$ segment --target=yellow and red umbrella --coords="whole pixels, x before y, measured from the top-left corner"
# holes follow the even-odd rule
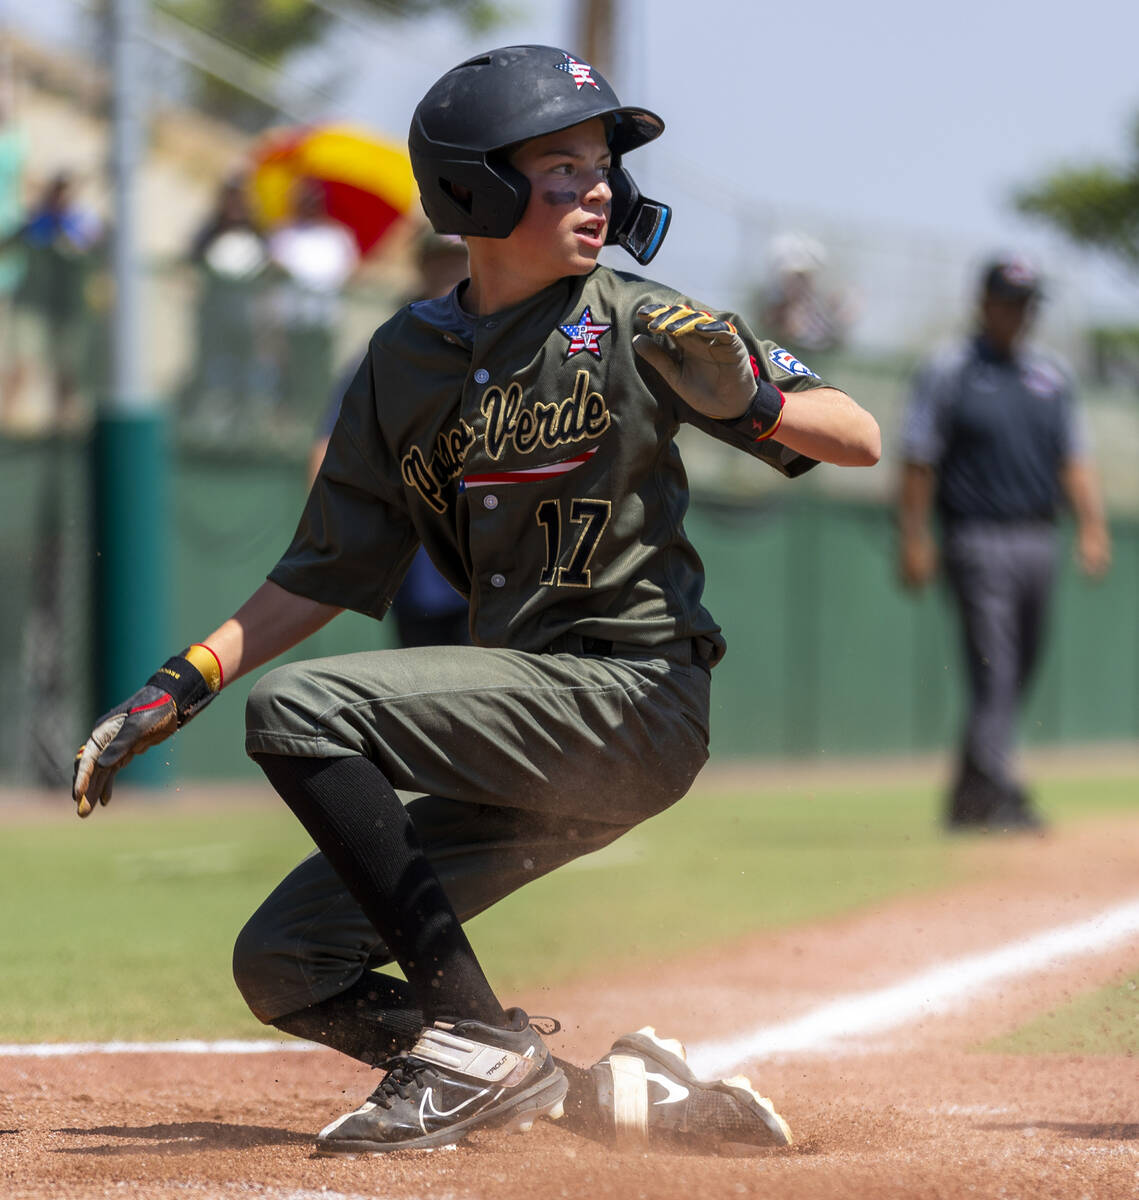
[[[249,179],[249,198],[255,221],[267,228],[289,219],[299,182],[308,179],[320,185],[324,195],[326,213],[352,230],[363,256],[373,249],[413,204],[418,194],[405,148],[362,129],[349,126],[323,126],[275,130],[263,136],[254,148]]]

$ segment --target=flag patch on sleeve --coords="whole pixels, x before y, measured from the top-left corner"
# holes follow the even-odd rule
[[[819,376],[787,350],[782,348],[775,348],[769,352],[769,360],[777,367],[785,373],[793,376],[819,378]]]

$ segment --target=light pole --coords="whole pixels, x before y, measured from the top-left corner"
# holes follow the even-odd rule
[[[608,79],[612,82],[614,63],[614,33],[616,0],[579,0],[575,22],[580,40],[574,50],[583,54],[586,61],[595,66]]]
[[[114,193],[112,259],[115,297],[112,336],[112,377],[109,393],[98,398],[92,461],[95,563],[95,661],[96,701],[100,712],[137,690],[168,653],[166,623],[168,582],[168,457],[166,419],[155,397],[146,392],[143,370],[143,332],[142,267],[138,246],[138,181],[143,152],[146,103],[142,77],[145,0],[112,0],[109,11],[113,78],[111,166]],[[131,772],[136,782],[155,781],[160,763],[143,759]]]

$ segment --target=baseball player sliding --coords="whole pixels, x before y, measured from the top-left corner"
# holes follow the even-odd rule
[[[567,1115],[575,1127],[650,1144],[773,1146],[790,1142],[788,1126],[746,1080],[698,1082],[679,1046],[647,1029],[623,1037],[588,1071],[553,1059],[527,1013],[501,1004],[464,933],[463,922],[530,880],[607,843],[684,796],[707,757],[710,670],[726,651],[719,627],[701,603],[703,568],[683,529],[688,487],[673,436],[684,421],[794,477],[820,461],[869,466],[879,458],[879,430],[871,415],[731,314],[708,312],[667,286],[597,265],[602,246],[617,242],[646,265],[665,237],[670,208],[639,193],[622,160],[664,130],[654,112],[623,105],[597,70],[558,48],[516,45],[480,55],[451,70],[428,91],[413,115],[409,148],[424,207],[436,232],[466,237],[471,277],[443,298],[409,304],[376,332],[347,396],[293,541],[260,589],[222,626],[164,664],[137,694],[101,718],[75,761],[74,796],[81,817],[109,799],[116,770],[182,726],[228,683],[281,654],[348,608],[382,618],[419,544],[469,602],[472,645],[367,652],[277,667],[255,684],[247,706],[246,748],[319,847],[276,888],[238,936],[234,977],[260,1020],[385,1069],[369,1100],[318,1134],[321,1153],[377,1152],[452,1144],[477,1127],[529,1128],[537,1117]],[[420,794],[404,808],[396,788]],[[407,982],[381,970],[396,962]]]

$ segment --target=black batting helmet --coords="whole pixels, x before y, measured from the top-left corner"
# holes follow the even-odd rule
[[[473,57],[445,74],[424,96],[413,115],[409,137],[410,158],[425,212],[437,233],[506,238],[521,218],[529,198],[529,182],[508,163],[508,151],[520,143],[598,117],[605,119],[613,158],[608,180],[614,195],[607,242],[621,244],[642,264],[649,262],[662,242],[672,213],[670,207],[642,196],[621,162],[621,155],[658,137],[664,128],[663,120],[649,110],[622,106],[612,88],[596,69],[559,49],[536,44],[501,48]]]

